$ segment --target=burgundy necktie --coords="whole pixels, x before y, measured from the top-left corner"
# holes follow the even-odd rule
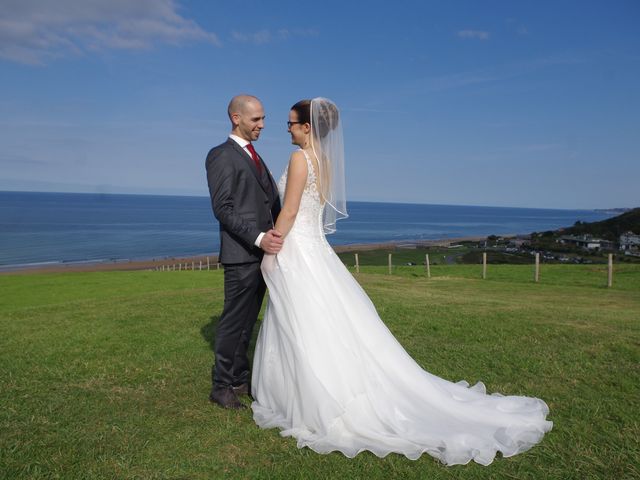
[[[246,147],[249,151],[259,173],[262,174],[262,166],[258,155],[255,149],[251,143],[247,143]]]

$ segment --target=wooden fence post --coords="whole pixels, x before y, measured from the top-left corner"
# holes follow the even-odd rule
[[[426,254],[425,257],[425,263],[426,267],[427,275],[428,278],[432,278],[431,277],[430,267],[429,254]]]
[[[390,276],[392,273],[392,253],[389,253],[388,256],[388,272]]]
[[[358,253],[355,253],[355,261],[356,273],[360,273],[359,258],[359,257]]]
[[[539,258],[540,258],[539,252],[536,252],[535,257],[535,265],[534,276],[534,280],[537,284],[539,281],[539,274],[540,262]]]
[[[199,265],[199,270],[202,271],[202,260],[200,260]]]
[[[608,274],[607,287],[610,288],[612,287],[613,275],[613,254],[609,253],[608,256]]]
[[[487,253],[485,252],[483,252],[483,261],[482,278],[485,279],[486,279],[487,267]]]
[[[207,270],[210,270],[210,261],[209,256],[206,257],[207,263]]]

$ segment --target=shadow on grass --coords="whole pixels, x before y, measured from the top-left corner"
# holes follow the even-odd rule
[[[209,318],[209,322],[201,326],[200,332],[203,338],[209,345],[211,350],[215,352],[215,335],[220,316],[218,315],[214,315]],[[253,330],[251,339],[248,350],[249,361],[251,366],[253,363],[253,356],[257,339],[257,337],[262,320],[262,316],[259,316]]]
[[[209,318],[209,322],[205,324],[201,327],[200,332],[203,338],[209,345],[211,350],[214,351],[215,349],[215,334],[216,330],[220,317],[219,315],[214,315]]]

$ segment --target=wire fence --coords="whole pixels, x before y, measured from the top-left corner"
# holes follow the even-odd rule
[[[631,289],[636,288],[640,291],[640,264],[614,264],[614,254],[608,254],[606,264],[575,265],[571,264],[542,264],[539,252],[534,255],[530,264],[490,264],[487,253],[483,251],[481,264],[461,264],[433,263],[429,254],[425,254],[422,264],[407,262],[396,262],[393,253],[386,253],[386,265],[380,261],[380,256],[373,262],[361,263],[361,253],[355,253],[341,256],[344,264],[356,276],[361,273],[371,273],[395,276],[434,278],[451,277],[472,278],[486,280],[527,282],[534,284],[556,284]],[[159,265],[151,270],[166,272],[223,270],[224,266],[217,261],[218,257],[207,257],[199,260],[173,262]]]

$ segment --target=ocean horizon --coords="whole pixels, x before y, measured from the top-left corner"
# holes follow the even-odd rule
[[[0,268],[8,268],[76,263],[118,262],[218,254],[219,246],[218,224],[212,213],[209,197],[168,195],[31,192],[0,191]],[[571,226],[577,221],[590,222],[608,218],[618,213],[604,210],[551,209],[352,201],[348,203],[349,217],[338,222],[338,232],[327,237],[332,246],[405,241],[410,242],[494,235],[519,235]]]

